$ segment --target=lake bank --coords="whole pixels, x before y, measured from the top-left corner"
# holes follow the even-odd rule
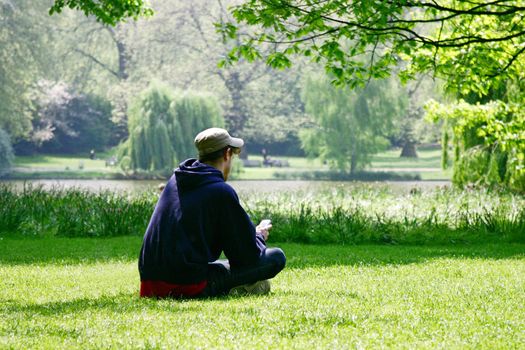
[[[241,193],[250,193],[254,192],[267,193],[289,191],[314,190],[317,189],[322,190],[326,188],[349,188],[357,186],[367,185],[375,187],[388,187],[397,193],[407,193],[416,189],[422,191],[428,191],[451,186],[450,181],[433,180],[423,181],[398,181],[368,182],[314,181],[292,180],[233,180],[228,182],[234,189]],[[155,191],[168,180],[138,180],[78,179],[38,179],[36,180],[0,180],[0,184],[5,184],[13,186],[16,190],[21,190],[25,187],[30,186],[41,186],[45,189],[72,189],[74,188],[97,192],[102,191],[127,192],[134,192]]]
[[[306,243],[324,243],[354,244],[371,243],[406,244],[445,244],[449,242],[525,242],[525,198],[518,195],[481,189],[460,191],[449,186],[432,183],[433,187],[421,188],[415,183],[383,183],[313,182],[239,181],[231,183],[238,191],[241,203],[255,223],[263,219],[271,219],[274,225],[272,236],[280,241]],[[76,186],[68,188],[60,187],[56,182],[47,187],[25,183],[25,187],[17,189],[13,185],[0,187],[0,234],[26,236],[102,237],[143,234],[160,194],[157,183],[140,183],[145,188],[132,190],[117,187],[123,183],[108,183],[105,189],[96,189]]]
[[[14,166],[7,178],[12,180],[59,179],[65,179],[144,180],[162,180],[168,177],[170,172],[159,173],[143,172],[125,172],[114,163],[107,163],[108,155],[104,158],[96,159],[90,159],[83,156],[38,155],[16,157]],[[424,180],[449,180],[452,174],[450,169],[442,171],[440,160],[440,150],[434,149],[421,149],[418,158],[399,158],[399,150],[391,150],[372,156],[370,165],[365,169],[365,173],[352,180],[404,180],[417,178]],[[235,180],[271,180],[275,179],[314,180],[349,180],[348,174],[342,177],[341,173],[330,169],[329,165],[318,159],[309,159],[302,157],[288,157],[274,156],[288,165],[284,167],[245,167],[234,169],[231,175]],[[258,155],[250,155],[249,159],[262,163],[262,157]]]

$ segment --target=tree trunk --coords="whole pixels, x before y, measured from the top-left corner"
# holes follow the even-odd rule
[[[118,69],[120,79],[125,81],[128,77],[127,68],[127,53],[125,44],[121,40],[117,41],[116,42],[118,52],[119,70]]]
[[[351,156],[350,163],[350,172],[351,174],[355,174],[357,167],[357,156],[356,154],[352,154]]]
[[[116,30],[111,27],[107,27],[108,32],[110,33],[111,37],[115,44],[117,49],[118,57],[118,69],[117,74],[120,81],[125,81],[128,77],[127,69],[128,67],[128,59],[129,59],[126,45],[122,37],[118,34]]]
[[[238,136],[242,131],[248,118],[248,111],[243,100],[242,92],[244,88],[244,84],[240,79],[239,72],[232,72],[225,81],[225,85],[231,97],[231,107],[225,112],[225,120],[230,133]]]
[[[417,143],[408,141],[404,143],[400,156],[401,157],[414,158],[418,158],[416,146],[416,144]]]

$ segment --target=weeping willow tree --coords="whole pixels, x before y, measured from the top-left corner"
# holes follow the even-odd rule
[[[170,107],[175,97],[173,93],[169,87],[155,83],[142,93],[131,105],[129,112],[128,130],[130,135],[125,146],[125,151],[128,155],[130,159],[129,165],[132,169],[155,170],[164,170],[172,167],[176,154],[175,150],[170,140],[170,136],[175,137],[179,135],[172,130],[177,128],[176,117]]]
[[[155,82],[130,105],[128,127],[130,136],[121,149],[121,164],[124,168],[128,167],[135,170],[140,169],[148,171],[171,170],[177,162],[195,155],[193,139],[196,134],[203,129],[210,127],[221,127],[225,124],[217,101],[213,97],[200,94],[187,93],[180,95],[175,94],[170,87]]]
[[[399,116],[403,105],[397,97],[390,96],[395,89],[391,81],[371,81],[366,88],[354,90],[334,87],[326,78],[311,78],[306,81],[302,96],[307,114],[312,118],[313,126],[300,132],[300,136],[303,148],[309,156],[319,156],[330,163],[332,167],[342,171],[349,171],[353,173],[362,168],[369,162],[369,156],[384,149],[390,144],[385,137],[393,127],[393,121]]]
[[[440,120],[445,120],[443,142],[443,165],[447,165],[449,156],[448,151],[449,142],[453,143],[454,153],[453,183],[461,187],[472,184],[490,187],[502,187],[525,193],[525,112],[523,112],[522,104],[499,101],[493,101],[483,104],[472,104],[462,101],[452,104],[441,104],[431,100],[426,106],[428,118],[435,121]]]
[[[210,127],[224,127],[224,119],[221,113],[218,102],[213,96],[190,93],[186,93],[175,100],[172,105],[172,109],[177,117],[177,124],[180,129],[181,137],[174,140],[175,142],[174,146],[177,151],[180,160],[195,156],[194,138],[198,132]]]

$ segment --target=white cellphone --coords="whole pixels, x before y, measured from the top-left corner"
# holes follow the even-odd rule
[[[260,222],[259,227],[264,228],[270,225],[271,224],[271,220],[269,219],[265,219]]]

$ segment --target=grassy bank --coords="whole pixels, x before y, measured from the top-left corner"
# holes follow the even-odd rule
[[[61,178],[65,179],[69,178],[74,179],[100,178],[118,178],[124,175],[116,166],[107,166],[106,161],[110,156],[109,154],[100,154],[98,159],[91,160],[87,155],[83,156],[38,155],[32,156],[16,156],[13,172],[10,175],[11,178],[22,179],[30,179]]]
[[[426,191],[414,188],[407,193],[398,193],[386,186],[357,184],[353,187],[330,185],[311,190],[288,191],[263,194],[247,191],[240,194],[243,204],[255,223],[264,218],[272,219],[274,226],[272,237],[281,242],[357,244],[368,243],[411,244],[442,244],[464,242],[525,242],[525,198],[516,195],[479,190],[462,192],[448,188]],[[83,190],[47,190],[37,187],[27,187],[20,192],[6,186],[0,186],[0,235],[31,236],[54,236],[87,237],[133,235],[143,234],[158,197],[158,192],[146,192],[139,194],[104,192],[94,193]]]
[[[423,148],[418,151],[419,158],[400,158],[400,149],[393,149],[372,156],[371,164],[357,174],[353,175],[340,173],[329,169],[328,165],[324,164],[318,159],[309,159],[298,157],[286,157],[274,156],[275,159],[287,161],[290,166],[283,168],[276,167],[244,168],[242,173],[238,175],[238,179],[245,179],[249,180],[260,179],[312,180],[335,180],[339,181],[356,180],[374,181],[389,180],[449,180],[452,174],[451,169],[441,170],[441,150],[434,148]],[[250,159],[262,161],[262,157],[257,155],[250,155]]]
[[[287,268],[272,281],[272,294],[261,297],[230,297],[206,300],[143,300],[138,298],[138,276],[136,260],[141,241],[139,237],[101,238],[42,238],[24,239],[2,238],[0,247],[0,348],[26,349],[165,348],[312,349],[345,348],[410,348],[427,349],[442,348],[503,349],[520,348],[524,342],[523,293],[525,286],[525,246],[521,244],[491,244],[449,247],[385,246],[347,246],[280,244],[288,256]]]
[[[364,180],[397,180],[401,179],[448,180],[451,176],[451,170],[443,171],[440,167],[440,150],[429,148],[424,148],[419,151],[419,158],[411,159],[399,157],[400,150],[395,149],[380,153],[372,157],[371,165],[361,175],[351,178],[347,175],[342,175],[336,171],[332,171],[318,159],[311,160],[300,157],[286,157],[274,156],[275,159],[286,160],[290,166],[281,168],[274,167],[243,168],[240,173],[232,174],[239,180],[272,179],[343,180]],[[125,173],[117,166],[108,166],[105,160],[111,157],[111,153],[97,155],[99,159],[91,160],[86,155],[74,156],[41,155],[16,157],[13,171],[9,177],[13,179],[87,179],[91,178],[106,179],[120,179],[127,178],[132,179],[165,178],[165,174],[141,173]],[[262,157],[258,155],[250,155],[250,159],[262,162]]]

